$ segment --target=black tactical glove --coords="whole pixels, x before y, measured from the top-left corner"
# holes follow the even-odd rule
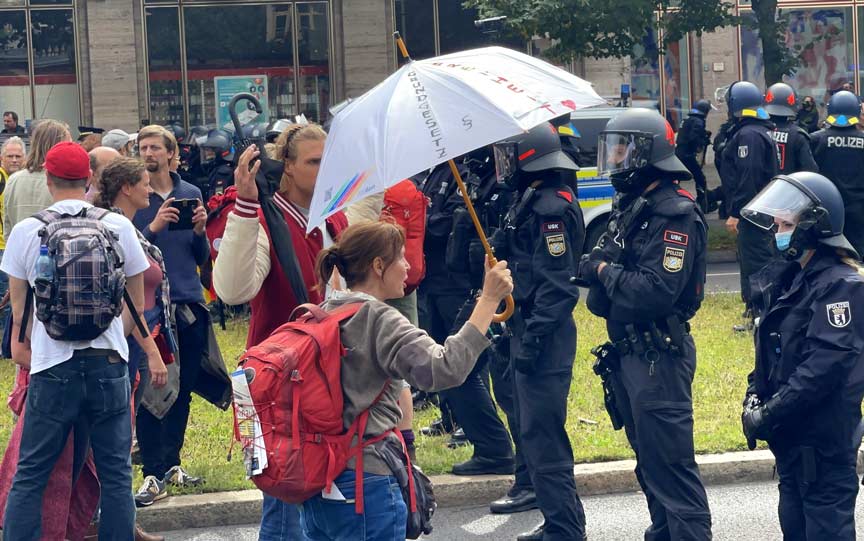
[[[577,284],[583,287],[589,287],[593,284],[599,282],[598,269],[601,263],[605,262],[604,252],[601,248],[595,247],[587,254],[582,255],[579,262],[577,274]]]
[[[519,352],[514,359],[514,366],[516,370],[523,374],[529,375],[534,373],[536,369],[536,365],[542,348],[540,338],[536,337],[534,338],[523,338]]]
[[[745,408],[742,414],[742,421],[743,431],[748,442],[748,446],[751,450],[755,448],[755,440],[767,440],[771,435],[776,425],[775,415],[778,399],[775,397],[763,404],[759,404],[753,407]]]
[[[756,447],[756,440],[747,436],[746,431],[746,425],[744,425],[744,415],[750,410],[757,407],[762,403],[757,394],[748,391],[743,402],[742,423],[744,426],[745,437],[747,440],[747,445],[749,450],[754,450]]]

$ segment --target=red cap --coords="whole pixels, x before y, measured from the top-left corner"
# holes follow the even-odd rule
[[[87,179],[90,175],[90,163],[89,156],[85,150],[79,145],[73,142],[65,141],[57,144],[50,149],[45,157],[44,167],[47,172],[55,177],[67,180],[76,180]]]

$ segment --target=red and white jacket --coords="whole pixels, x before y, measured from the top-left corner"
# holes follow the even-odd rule
[[[237,198],[234,210],[230,213],[214,267],[213,283],[217,293],[224,302],[234,305],[250,302],[251,318],[247,341],[247,348],[259,343],[286,321],[298,303],[274,252],[266,222],[258,202]],[[338,212],[326,220],[326,227],[319,227],[306,235],[307,219],[303,210],[277,193],[273,200],[282,211],[291,233],[291,238],[310,302],[319,303],[324,299],[316,287],[314,268],[317,256],[323,247],[331,245],[348,225],[344,213]]]

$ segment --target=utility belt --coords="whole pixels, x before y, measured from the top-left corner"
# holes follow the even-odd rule
[[[682,355],[685,337],[690,334],[691,328],[689,322],[682,322],[677,315],[672,315],[662,320],[636,324],[632,323],[622,325],[623,333],[614,333],[618,336],[625,335],[611,342],[619,355],[638,354],[650,362],[658,361],[660,352],[668,352],[674,355]]]

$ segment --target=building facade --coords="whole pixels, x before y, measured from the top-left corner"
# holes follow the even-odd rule
[[[402,32],[415,59],[496,43],[534,54],[543,53],[543,39],[526,43],[517,38],[483,32],[474,25],[477,13],[463,8],[461,0],[0,0],[0,110],[15,110],[24,123],[36,118],[57,117],[74,127],[81,124],[132,131],[145,122],[216,126],[227,123],[225,103],[238,90],[257,94],[265,108],[263,121],[302,114],[312,120],[325,120],[330,106],[348,97],[357,96],[387,77],[400,63],[392,36],[395,30]],[[580,59],[565,67],[594,83],[597,92],[613,101],[620,95],[622,85],[629,85],[633,104],[657,108],[676,126],[697,98],[710,98],[736,79],[744,78],[762,85],[761,50],[754,31],[728,27],[699,37],[692,35],[658,52],[659,33],[648,28],[644,42],[626,59]],[[864,12],[864,0],[849,0],[838,2],[780,2],[789,19],[787,45],[801,54],[802,65],[790,81],[802,95],[812,95],[823,105],[832,91],[847,81],[861,87],[859,18]],[[739,0],[736,10],[748,14],[748,0]],[[251,111],[241,111],[241,120],[256,116]]]

